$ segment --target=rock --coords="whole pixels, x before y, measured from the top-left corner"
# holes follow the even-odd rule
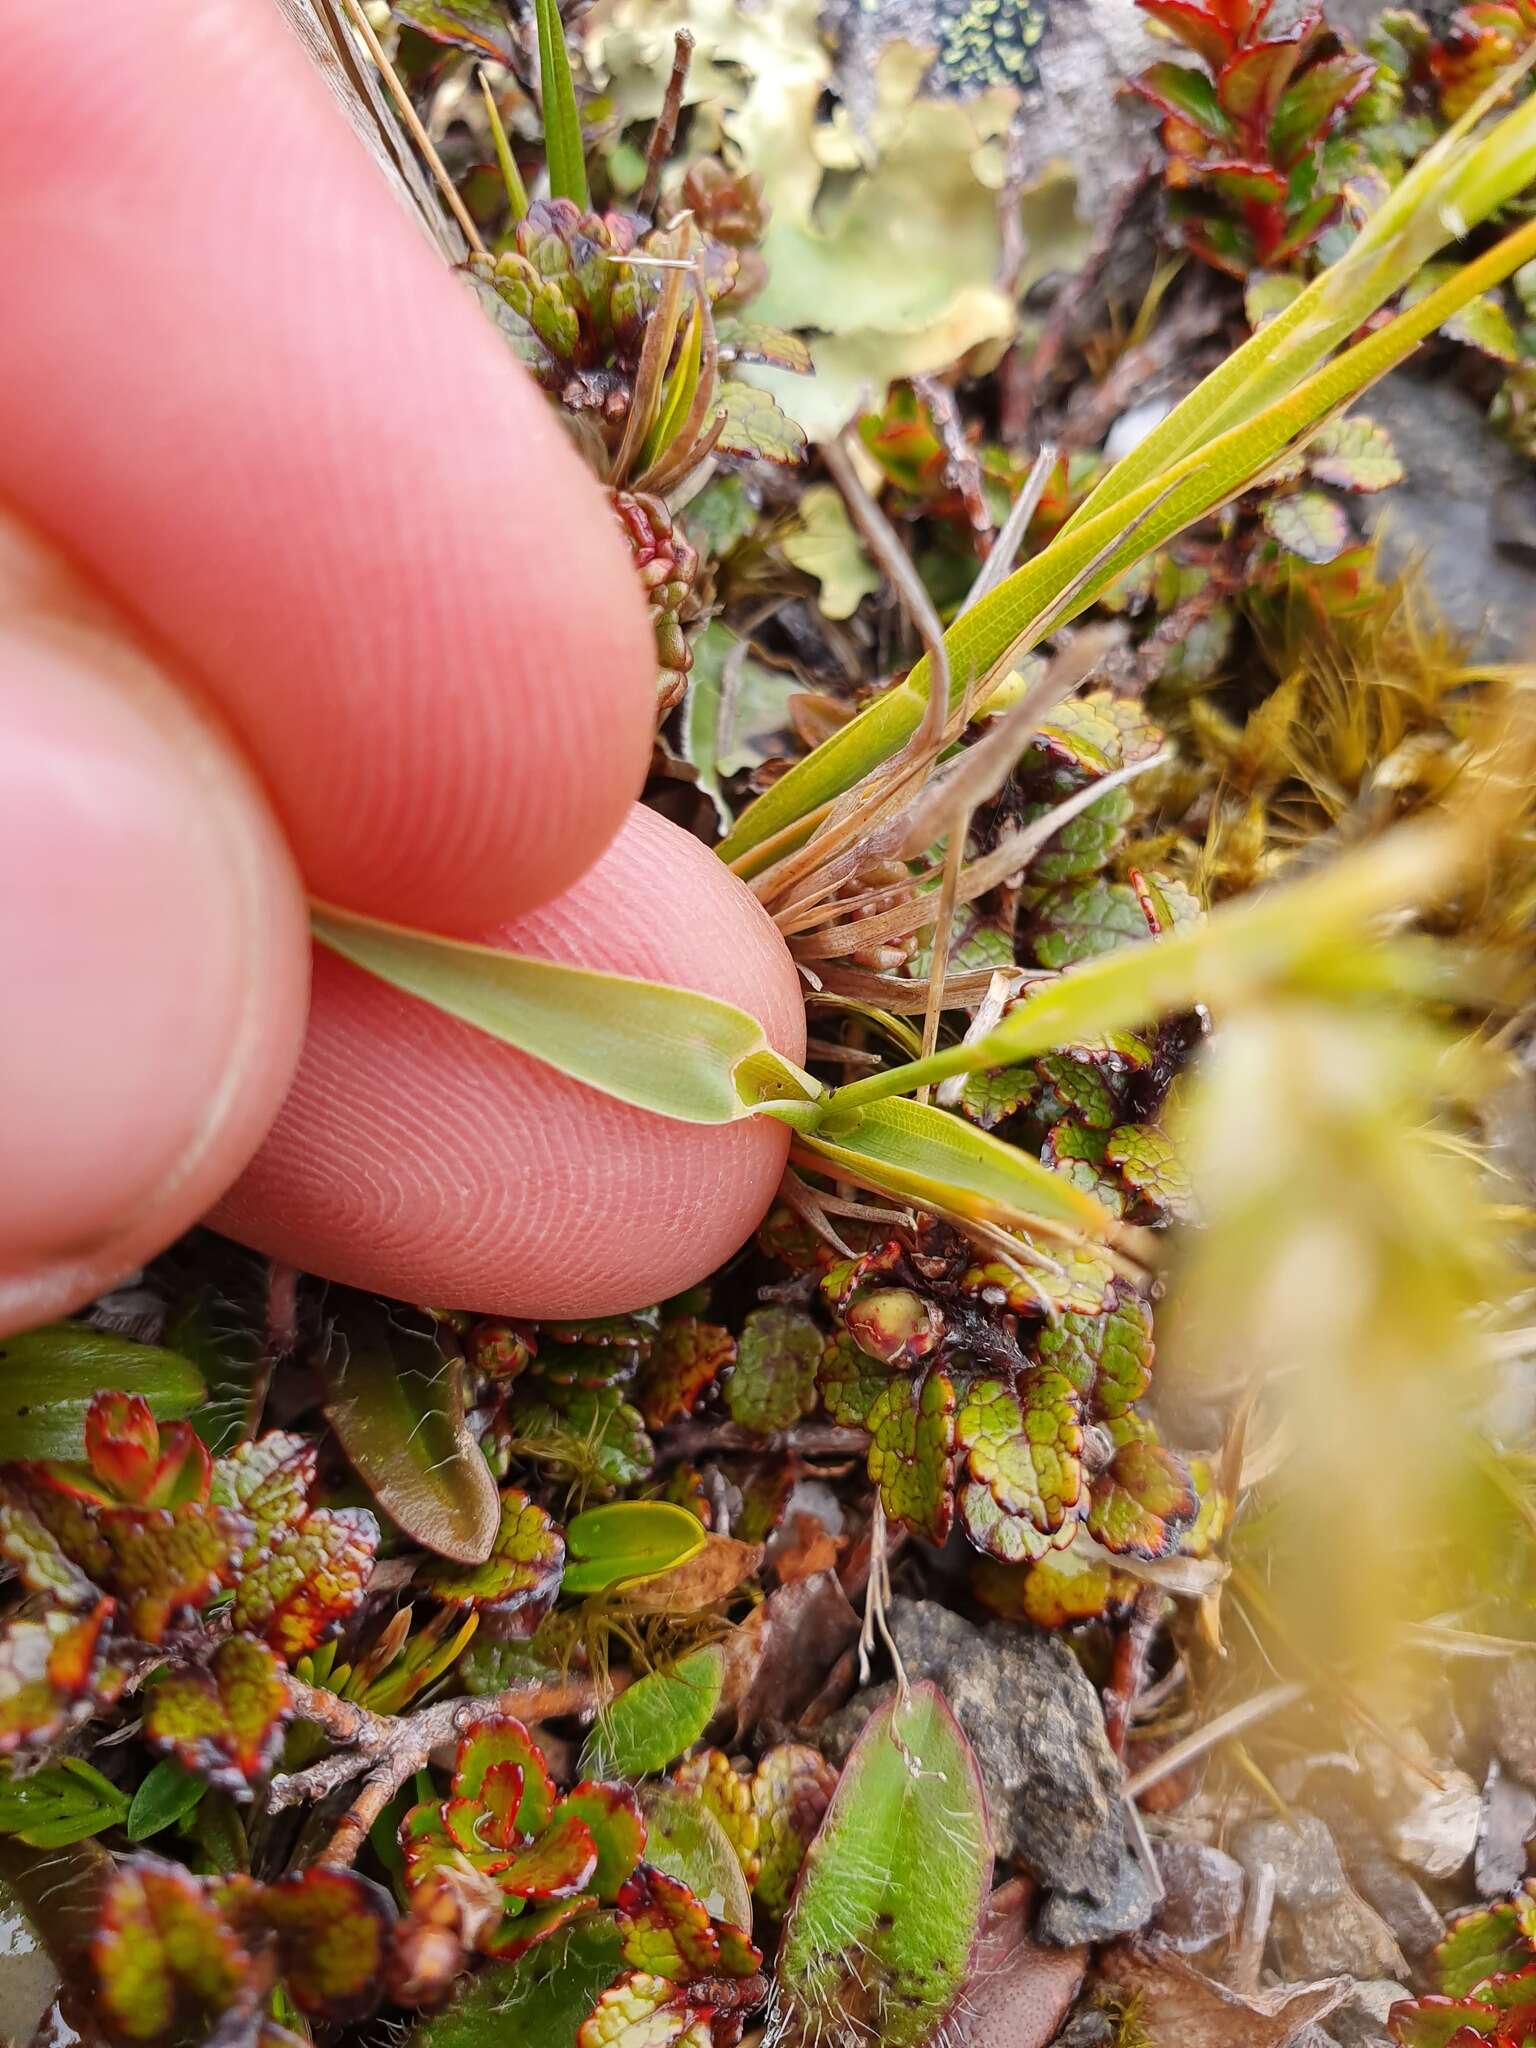
[[[1490,1764],[1483,1795],[1483,1809],[1474,1862],[1475,1879],[1480,1896],[1490,1900],[1505,1895],[1521,1884],[1527,1871],[1527,1843],[1536,1833],[1536,1792],[1503,1771],[1496,1759]]]
[[[1357,1892],[1383,1918],[1407,1957],[1416,1961],[1436,1946],[1444,1934],[1444,1917],[1412,1873],[1387,1852],[1371,1824],[1353,1810],[1329,1815],[1329,1822],[1351,1883]]]
[[[1234,1858],[1213,1847],[1190,1841],[1154,1840],[1153,1853],[1166,1892],[1153,1917],[1150,1931],[1164,1945],[1183,1955],[1196,1955],[1218,1942],[1231,1941],[1237,1934],[1242,1916],[1246,1886],[1244,1869]]]
[[[1049,1943],[1070,1948],[1145,1925],[1153,1904],[1152,1888],[1128,1844],[1122,1816],[1120,1768],[1107,1742],[1097,1693],[1070,1652],[1054,1638],[1029,1635],[999,1623],[981,1630],[937,1603],[896,1600],[890,1609],[892,1632],[911,1678],[931,1678],[939,1685],[974,1749],[987,1793],[998,1856],[1021,1864],[1046,1892],[1036,1932]]]
[[[1517,1658],[1504,1663],[1493,1680],[1489,1696],[1491,1741],[1502,1762],[1524,1784],[1536,1790],[1536,1658]]]
[[[1332,1834],[1318,1816],[1297,1811],[1295,1828],[1278,1819],[1255,1820],[1236,1830],[1231,1847],[1253,1884],[1267,1864],[1274,1871],[1276,1900],[1272,1940],[1283,1971],[1297,1977],[1347,1975],[1366,1979],[1406,1973],[1407,1965],[1390,1926],[1351,1886]]]
[[[1313,1814],[1297,1811],[1295,1828],[1277,1817],[1248,1821],[1233,1833],[1232,1852],[1252,1883],[1256,1882],[1266,1864],[1274,1871],[1276,1903],[1298,1911],[1342,1897],[1350,1888],[1335,1842],[1327,1826]]]
[[[1390,1928],[1378,1913],[1350,1889],[1332,1901],[1298,1910],[1277,1908],[1272,1937],[1281,1971],[1289,1977],[1345,1976],[1375,1978],[1394,1972],[1406,1974],[1407,1964]]]
[[[1384,2022],[1393,2005],[1414,1995],[1403,1985],[1389,1978],[1357,1984],[1348,2000],[1328,2021],[1329,2033],[1338,2048],[1394,2048]]]
[[[1373,1743],[1361,1752],[1376,1800],[1378,1824],[1384,1844],[1402,1862],[1424,1877],[1443,1880],[1457,1875],[1473,1855],[1481,1823],[1482,1794],[1469,1774],[1435,1755],[1413,1730],[1405,1730],[1397,1743],[1401,1756]]]
[[[1398,371],[1363,398],[1359,409],[1389,431],[1406,470],[1404,483],[1357,504],[1366,531],[1379,537],[1384,568],[1393,574],[1415,564],[1414,583],[1444,621],[1489,659],[1523,659],[1536,644],[1536,583],[1523,537],[1536,521],[1536,472],[1489,425],[1482,405],[1443,375]]]

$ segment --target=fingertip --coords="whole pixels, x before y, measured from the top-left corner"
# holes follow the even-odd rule
[[[305,998],[307,949],[303,897],[294,867],[261,794],[220,733],[88,599],[72,605],[49,570],[31,576],[26,552],[9,531],[0,535],[0,861],[0,1120],[7,1167],[0,1179],[0,1331],[45,1319],[77,1306],[185,1229],[253,1152],[280,1101],[298,1054]]]

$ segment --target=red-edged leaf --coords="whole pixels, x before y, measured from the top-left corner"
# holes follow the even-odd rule
[[[251,1563],[257,1562],[256,1554],[267,1549],[281,1532],[300,1523],[305,1518],[316,1474],[318,1455],[315,1445],[295,1433],[275,1431],[241,1444],[216,1462],[212,1476],[211,1500],[239,1511],[250,1521],[253,1531]]]
[[[1355,102],[1371,85],[1376,68],[1372,59],[1363,53],[1343,52],[1315,63],[1289,85],[1277,102],[1269,132],[1270,151],[1274,161],[1284,169],[1293,165],[1331,129],[1338,115]]]
[[[1235,31],[1203,0],[1136,0],[1139,6],[1197,52],[1213,70],[1218,70],[1232,53],[1235,43]]]
[[[1222,105],[1211,79],[1204,73],[1170,61],[1155,63],[1132,80],[1132,89],[1155,106],[1194,127],[1206,140],[1221,147],[1231,142],[1235,134],[1234,123]]]
[[[92,1402],[85,1421],[86,1459],[93,1473],[102,1484],[106,1498],[138,1504],[147,1503],[160,1455],[160,1432],[147,1401],[140,1396],[108,1391],[98,1395]]]
[[[121,1623],[125,1630],[155,1644],[162,1640],[172,1625],[203,1608],[216,1591],[232,1582],[237,1557],[244,1547],[249,1525],[229,1510],[191,1505],[176,1509],[117,1507],[99,1510],[98,1526],[111,1557],[106,1583],[118,1598]]]
[[[872,1439],[867,1459],[870,1480],[879,1488],[886,1513],[936,1543],[942,1543],[952,1522],[956,1396],[953,1381],[943,1372],[930,1371],[919,1389],[907,1378],[894,1375],[878,1395],[867,1417]]]
[[[106,1628],[115,1607],[110,1599],[100,1600],[92,1612],[80,1617],[54,1610],[39,1620],[12,1620],[0,1632],[0,1756],[45,1746],[96,1705],[109,1705],[121,1691],[125,1676],[105,1662]]]
[[[592,1900],[584,1895],[570,1899],[552,1902],[503,1920],[500,1925],[477,1942],[479,1953],[501,1962],[511,1962],[522,1956],[576,1917],[594,1910]]]
[[[1088,1412],[1099,1419],[1122,1416],[1146,1391],[1151,1382],[1154,1353],[1152,1311],[1145,1299],[1127,1289],[1104,1315],[1066,1314],[1042,1326],[1037,1342],[1040,1361],[1064,1373],[1084,1401]]]
[[[685,1984],[715,1975],[748,1976],[760,1968],[761,1956],[740,1930],[714,1920],[686,1883],[642,1863],[618,1895],[618,1921],[625,1959],[634,1969]]]
[[[536,1355],[537,1343],[532,1326],[496,1320],[487,1320],[476,1324],[466,1342],[466,1357],[474,1369],[498,1380],[511,1380],[527,1369]]]
[[[556,1823],[566,1813],[574,1814],[587,1826],[598,1856],[587,1886],[603,1904],[612,1903],[640,1860],[646,1841],[646,1826],[635,1795],[630,1787],[585,1779],[560,1801],[553,1816]]]
[[[520,1898],[544,1901],[570,1898],[586,1891],[597,1867],[598,1855],[593,1836],[584,1819],[572,1809],[557,1813],[535,1842],[509,1862],[496,1879],[503,1893]]]
[[[1284,36],[1255,44],[1237,52],[1222,68],[1217,79],[1217,93],[1222,107],[1241,128],[1255,137],[1266,137],[1278,103],[1319,30],[1321,16],[1315,13],[1302,20]]]
[[[56,1604],[80,1611],[94,1605],[100,1596],[97,1587],[67,1555],[38,1517],[19,1501],[0,1501],[0,1557],[14,1567],[19,1581],[28,1591],[43,1595]]]
[[[506,1619],[515,1615],[523,1625],[518,1633],[531,1633],[558,1593],[566,1555],[565,1539],[545,1510],[515,1488],[501,1493],[499,1529],[489,1557],[478,1566],[431,1565],[422,1576],[427,1590],[450,1604],[479,1607]]]
[[[120,1865],[106,1888],[92,1943],[92,1959],[98,1986],[97,2014],[112,2033],[129,2042],[154,2042],[186,2029],[200,2036],[246,1992],[251,1973],[250,1955],[213,1900],[208,1886],[178,1866],[145,1855]]]
[[[1263,165],[1237,160],[1209,160],[1190,166],[1189,181],[1198,184],[1237,206],[1280,206],[1288,194],[1288,182],[1280,172]]]
[[[1305,490],[1267,500],[1261,514],[1265,529],[1284,547],[1308,562],[1321,565],[1332,561],[1348,547],[1351,535],[1347,518],[1341,507],[1319,491]]]
[[[603,1992],[589,2017],[583,2022],[576,2036],[577,2048],[691,2048],[700,2015],[679,1998],[676,1986],[666,1978],[634,1970]],[[708,2032],[700,2038],[707,2044]]]
[[[390,13],[398,20],[414,28],[431,40],[510,67],[518,63],[520,54],[505,7],[497,0],[391,0]]]
[[[1065,1375],[1044,1366],[1023,1376],[1015,1389],[997,1378],[977,1381],[967,1390],[956,1418],[956,1443],[966,1452],[970,1478],[986,1486],[1004,1514],[1025,1516],[1045,1537],[1055,1534],[1075,1513],[1083,1491],[1081,1406],[1078,1394]]]
[[[158,1675],[149,1686],[143,1727],[150,1741],[215,1786],[242,1796],[269,1770],[276,1757],[293,1704],[285,1672],[265,1642],[236,1633],[219,1645],[206,1669],[182,1668]]]
[[[234,1626],[262,1636],[288,1662],[306,1653],[335,1633],[361,1602],[372,1570],[379,1534],[377,1520],[367,1509],[317,1509],[295,1528],[284,1529],[261,1562],[240,1576],[233,1609]]]
[[[310,2017],[336,2021],[353,2021],[367,2017],[379,2003],[395,1910],[387,1893],[377,1884],[349,1870],[316,1865],[262,1889],[260,1914],[276,1935],[281,1970],[286,1987],[299,2009]]]
[[[1089,1531],[1109,1552],[1155,1560],[1171,1553],[1180,1532],[1192,1522],[1199,1510],[1199,1499],[1186,1466],[1174,1454],[1154,1442],[1136,1438],[1119,1446],[1109,1466],[1094,1479],[1087,1523]]]
[[[543,1754],[524,1725],[511,1716],[480,1722],[461,1739],[456,1758],[453,1781],[454,1796],[479,1800],[489,1772],[503,1763],[515,1763],[523,1772],[523,1787],[516,1817],[517,1831],[524,1836],[535,1836],[547,1826],[554,1811],[555,1795]]]

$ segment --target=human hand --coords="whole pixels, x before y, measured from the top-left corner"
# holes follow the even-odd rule
[[[266,0],[145,0],[79,21],[26,0],[0,0],[8,57],[7,118],[0,139],[0,909],[0,1332],[66,1312],[137,1266],[201,1215],[244,1242],[317,1273],[411,1298],[504,1313],[587,1315],[663,1297],[709,1272],[751,1229],[773,1195],[788,1136],[764,1119],[711,1129],[666,1122],[608,1100],[308,947],[304,893],[376,916],[709,991],[757,1014],[779,1051],[802,1057],[803,1015],[790,957],[759,906],[696,841],[632,803],[648,759],[655,667],[647,616],[615,524],[541,395],[399,207]]]

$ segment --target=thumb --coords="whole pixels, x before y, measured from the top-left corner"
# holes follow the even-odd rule
[[[265,798],[219,728],[165,673],[114,614],[39,543],[0,513],[0,904],[0,1334],[69,1310],[143,1261],[190,1224],[237,1174],[275,1114],[298,1056],[306,997],[308,953],[302,887]]]

